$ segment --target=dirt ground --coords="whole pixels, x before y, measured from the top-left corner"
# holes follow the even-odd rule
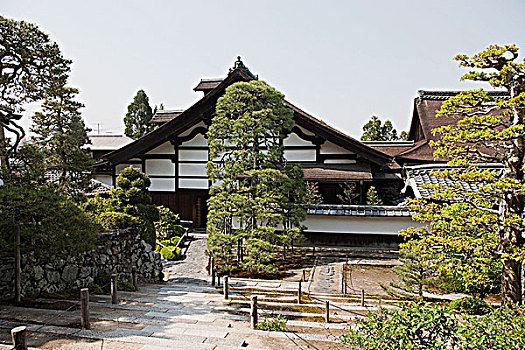
[[[380,282],[386,285],[393,281],[398,281],[398,277],[392,270],[392,266],[363,265],[361,264],[348,264],[345,270],[347,285],[347,289],[349,293],[360,293],[363,288],[366,295],[374,295],[383,297],[387,297],[389,296],[378,283]]]

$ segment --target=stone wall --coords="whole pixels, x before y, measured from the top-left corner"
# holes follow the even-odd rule
[[[90,287],[96,278],[100,273],[117,273],[119,280],[126,280],[131,282],[131,270],[134,265],[137,270],[138,281],[147,282],[158,282],[162,277],[162,267],[160,256],[154,252],[151,246],[142,239],[135,228],[129,228],[112,232],[99,234],[96,243],[96,249],[77,257],[70,257],[53,262],[36,260],[29,255],[22,257],[22,296],[35,296],[44,293],[55,293],[74,288]],[[0,299],[9,299],[14,297],[14,258],[9,256],[0,257]]]

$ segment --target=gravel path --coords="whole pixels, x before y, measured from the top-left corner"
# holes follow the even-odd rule
[[[164,270],[168,275],[168,282],[175,283],[180,282],[193,284],[204,285],[207,283],[208,275],[206,269],[208,262],[208,257],[205,253],[207,246],[207,239],[205,234],[199,234],[191,233],[188,240],[189,246],[186,251],[184,259],[180,261],[164,261]]]

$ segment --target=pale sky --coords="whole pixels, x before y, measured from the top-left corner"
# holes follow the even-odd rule
[[[145,89],[152,107],[163,102],[166,109],[187,108],[202,96],[192,90],[201,78],[224,77],[239,54],[252,72],[285,94],[288,100],[322,120],[357,138],[361,135],[361,127],[373,115],[392,120],[398,131],[408,128],[413,106],[413,100],[419,89],[466,89],[480,86],[458,81],[463,72],[452,59],[457,53],[474,54],[492,44],[515,44],[525,51],[525,1],[448,0],[416,1],[308,1],[304,0],[252,1],[189,0],[185,1],[151,1],[0,0],[0,12],[2,16],[35,23],[58,43],[65,56],[73,60],[70,84],[80,89],[79,100],[86,105],[83,115],[87,125],[96,131],[99,125],[101,133],[123,134],[122,120],[132,99],[139,89]],[[25,113],[24,126],[29,125],[29,113]]]

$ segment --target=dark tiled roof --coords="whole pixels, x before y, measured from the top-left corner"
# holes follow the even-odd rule
[[[372,172],[361,171],[339,170],[319,168],[304,168],[303,171],[305,180],[318,181],[336,181],[359,180],[372,180]]]
[[[177,117],[185,111],[183,110],[157,110],[156,112],[150,121],[148,121],[148,124],[163,124],[170,121],[175,118]]]
[[[384,153],[394,157],[413,148],[415,144],[414,141],[360,141],[364,144]]]
[[[416,213],[411,211],[407,207],[399,206],[384,206],[362,205],[344,205],[322,204],[315,205],[310,204],[306,205],[303,205],[308,215],[318,215],[341,216],[362,216],[385,217],[410,217]]]
[[[417,198],[429,199],[434,191],[424,187],[427,185],[442,185],[446,188],[451,186],[454,182],[453,180],[447,177],[443,177],[432,174],[434,172],[456,170],[461,169],[460,167],[448,165],[449,164],[435,164],[431,165],[425,165],[405,167],[408,186],[412,187],[414,194]],[[492,172],[496,172],[502,175],[504,170],[502,165],[494,164],[488,164],[484,165],[478,165],[478,169],[486,169]],[[481,183],[473,182],[466,183],[468,182],[458,182],[464,190],[467,191],[474,192],[479,190],[480,184]]]
[[[453,96],[457,95],[463,91],[438,91],[418,90],[418,94],[420,99],[433,100],[439,100],[444,101],[448,99]],[[504,91],[488,91],[488,95],[498,98],[508,99],[509,97],[508,93]]]
[[[193,90],[196,91],[208,91],[213,89],[217,87],[223,80],[222,78],[217,78],[211,79],[203,78]]]

